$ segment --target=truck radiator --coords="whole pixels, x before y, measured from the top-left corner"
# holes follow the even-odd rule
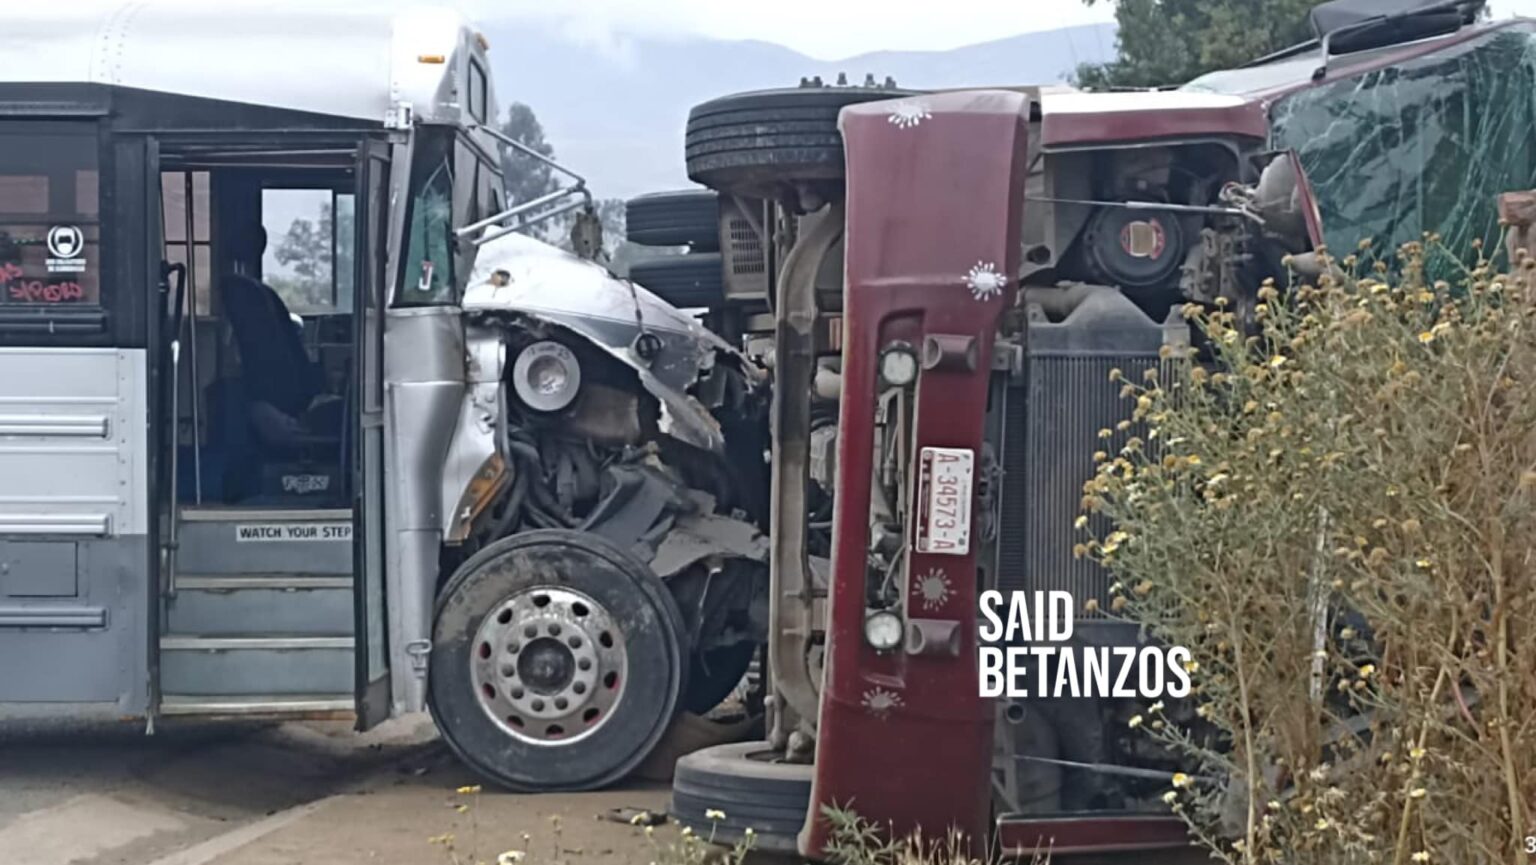
[[[1028,302],[1023,371],[1008,390],[1005,412],[997,587],[1004,591],[1067,591],[1073,595],[1080,619],[1101,617],[1081,610],[1090,597],[1107,607],[1111,577],[1095,563],[1074,556],[1073,548],[1088,537],[1073,524],[1081,512],[1082,486],[1095,472],[1094,451],[1116,454],[1130,436],[1145,433],[1136,429],[1116,431],[1117,424],[1131,416],[1132,402],[1119,396],[1123,383],[1109,380],[1111,371],[1118,368],[1132,381],[1140,381],[1145,370],[1160,365],[1159,352],[1165,341],[1181,346],[1187,344],[1187,328],[1176,315],[1164,324],[1156,323],[1115,289],[1075,289],[1047,297],[1047,303]],[[1099,537],[1108,529],[1105,521],[1095,516],[1092,528]],[[1101,428],[1114,433],[1108,440],[1098,437]]]

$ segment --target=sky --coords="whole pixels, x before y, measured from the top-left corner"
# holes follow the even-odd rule
[[[625,36],[701,36],[725,39],[754,39],[782,44],[820,60],[836,60],[875,50],[944,50],[1024,33],[1114,20],[1112,0],[1099,0],[1090,7],[1081,0],[769,0],[578,0],[424,0],[433,5],[454,6],[479,19],[539,18],[556,21],[570,37],[591,43],[622,43]],[[1494,16],[1524,15],[1536,18],[1536,0],[1489,0]],[[88,10],[123,5],[124,0],[74,0],[67,5],[71,14],[89,14]],[[412,0],[318,0],[325,6],[407,5]],[[0,0],[0,19],[7,5],[36,2],[32,0]],[[227,0],[181,0],[203,4]]]
[[[765,3],[748,0],[583,0],[577,4],[542,0],[458,0],[466,10],[481,17],[512,18],[527,16],[558,20],[572,37],[595,41],[616,41],[627,35],[693,35],[727,39],[756,39],[781,44],[820,60],[835,60],[875,50],[943,50],[1035,31],[1113,21],[1112,0],[1098,0],[1090,7],[1081,0],[810,0],[774,0]],[[1536,17],[1536,0],[1489,0],[1493,15],[1500,18],[1515,14]]]

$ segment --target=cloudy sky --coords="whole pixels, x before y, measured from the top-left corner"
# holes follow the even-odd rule
[[[786,45],[821,60],[835,60],[873,50],[942,50],[1028,32],[1113,20],[1112,0],[1100,0],[1090,7],[1080,0],[769,0],[578,0],[415,0],[433,5],[455,6],[480,19],[531,17],[556,20],[572,37],[595,42],[622,43],[626,35],[694,35],[730,39],[757,39]],[[1496,17],[1518,14],[1536,17],[1536,0],[1489,0]],[[307,0],[307,5],[370,7],[411,4],[413,0]],[[123,6],[126,0],[74,0],[67,4],[68,15],[89,15],[100,8]],[[220,5],[243,0],[178,0],[199,5],[216,2]],[[0,0],[0,14],[7,5],[28,3],[32,0]],[[260,5],[271,7],[282,0],[268,0]]]
[[[832,60],[879,49],[941,50],[1032,31],[1113,20],[1113,6],[1106,0],[1087,6],[1080,0],[812,0],[775,0],[766,3],[747,0],[586,0],[570,4],[545,0],[458,0],[468,10],[483,17],[536,16],[560,20],[573,35],[597,41],[619,40],[626,34],[689,34],[725,38],[751,38],[783,44],[819,59]],[[1489,0],[1496,17],[1520,14],[1536,16],[1536,0]]]

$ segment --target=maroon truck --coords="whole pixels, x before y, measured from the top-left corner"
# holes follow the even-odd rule
[[[1536,93],[1532,22],[1478,23],[1478,3],[1415,3],[1381,15],[1336,2],[1319,7],[1317,41],[1171,90],[1092,94],[1024,88],[925,93],[878,87],[803,87],[731,96],[697,106],[688,123],[689,176],[719,193],[722,281],[692,280],[688,306],[709,305],[715,327],[756,346],[775,372],[767,741],[705,749],[678,763],[673,808],[683,822],[707,826],[706,809],[724,810],[727,834],[753,827],[762,846],[816,856],[829,840],[823,809],[844,806],[895,831],[960,829],[1009,853],[1141,850],[1187,844],[1183,826],[1159,800],[1178,764],[1125,722],[1144,707],[1128,699],[991,700],[978,695],[978,596],[985,590],[1067,590],[1080,603],[1109,600],[1108,575],[1073,552],[1082,482],[1093,474],[1092,451],[1119,447],[1096,436],[1126,415],[1109,370],[1135,374],[1158,363],[1160,350],[1198,341],[1178,311],[1187,302],[1250,308],[1264,279],[1315,270],[1321,241],[1351,248],[1362,237],[1401,241],[1435,229],[1453,246],[1497,233],[1494,194],[1536,185]],[[1135,628],[1093,612],[1079,612],[1074,640],[1090,645],[1134,645]],[[635,276],[662,285],[685,264],[656,262]]]

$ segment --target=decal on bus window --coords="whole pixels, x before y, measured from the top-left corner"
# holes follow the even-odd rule
[[[49,229],[46,238],[47,247],[50,257],[45,261],[49,273],[83,273],[87,267],[83,254],[85,247],[85,237],[81,229],[73,225],[55,225]]]
[[[4,289],[0,300],[18,303],[45,304],[77,302],[85,299],[85,289],[75,281],[50,282],[39,279],[28,279],[22,268],[12,262],[0,263],[0,289]]]

